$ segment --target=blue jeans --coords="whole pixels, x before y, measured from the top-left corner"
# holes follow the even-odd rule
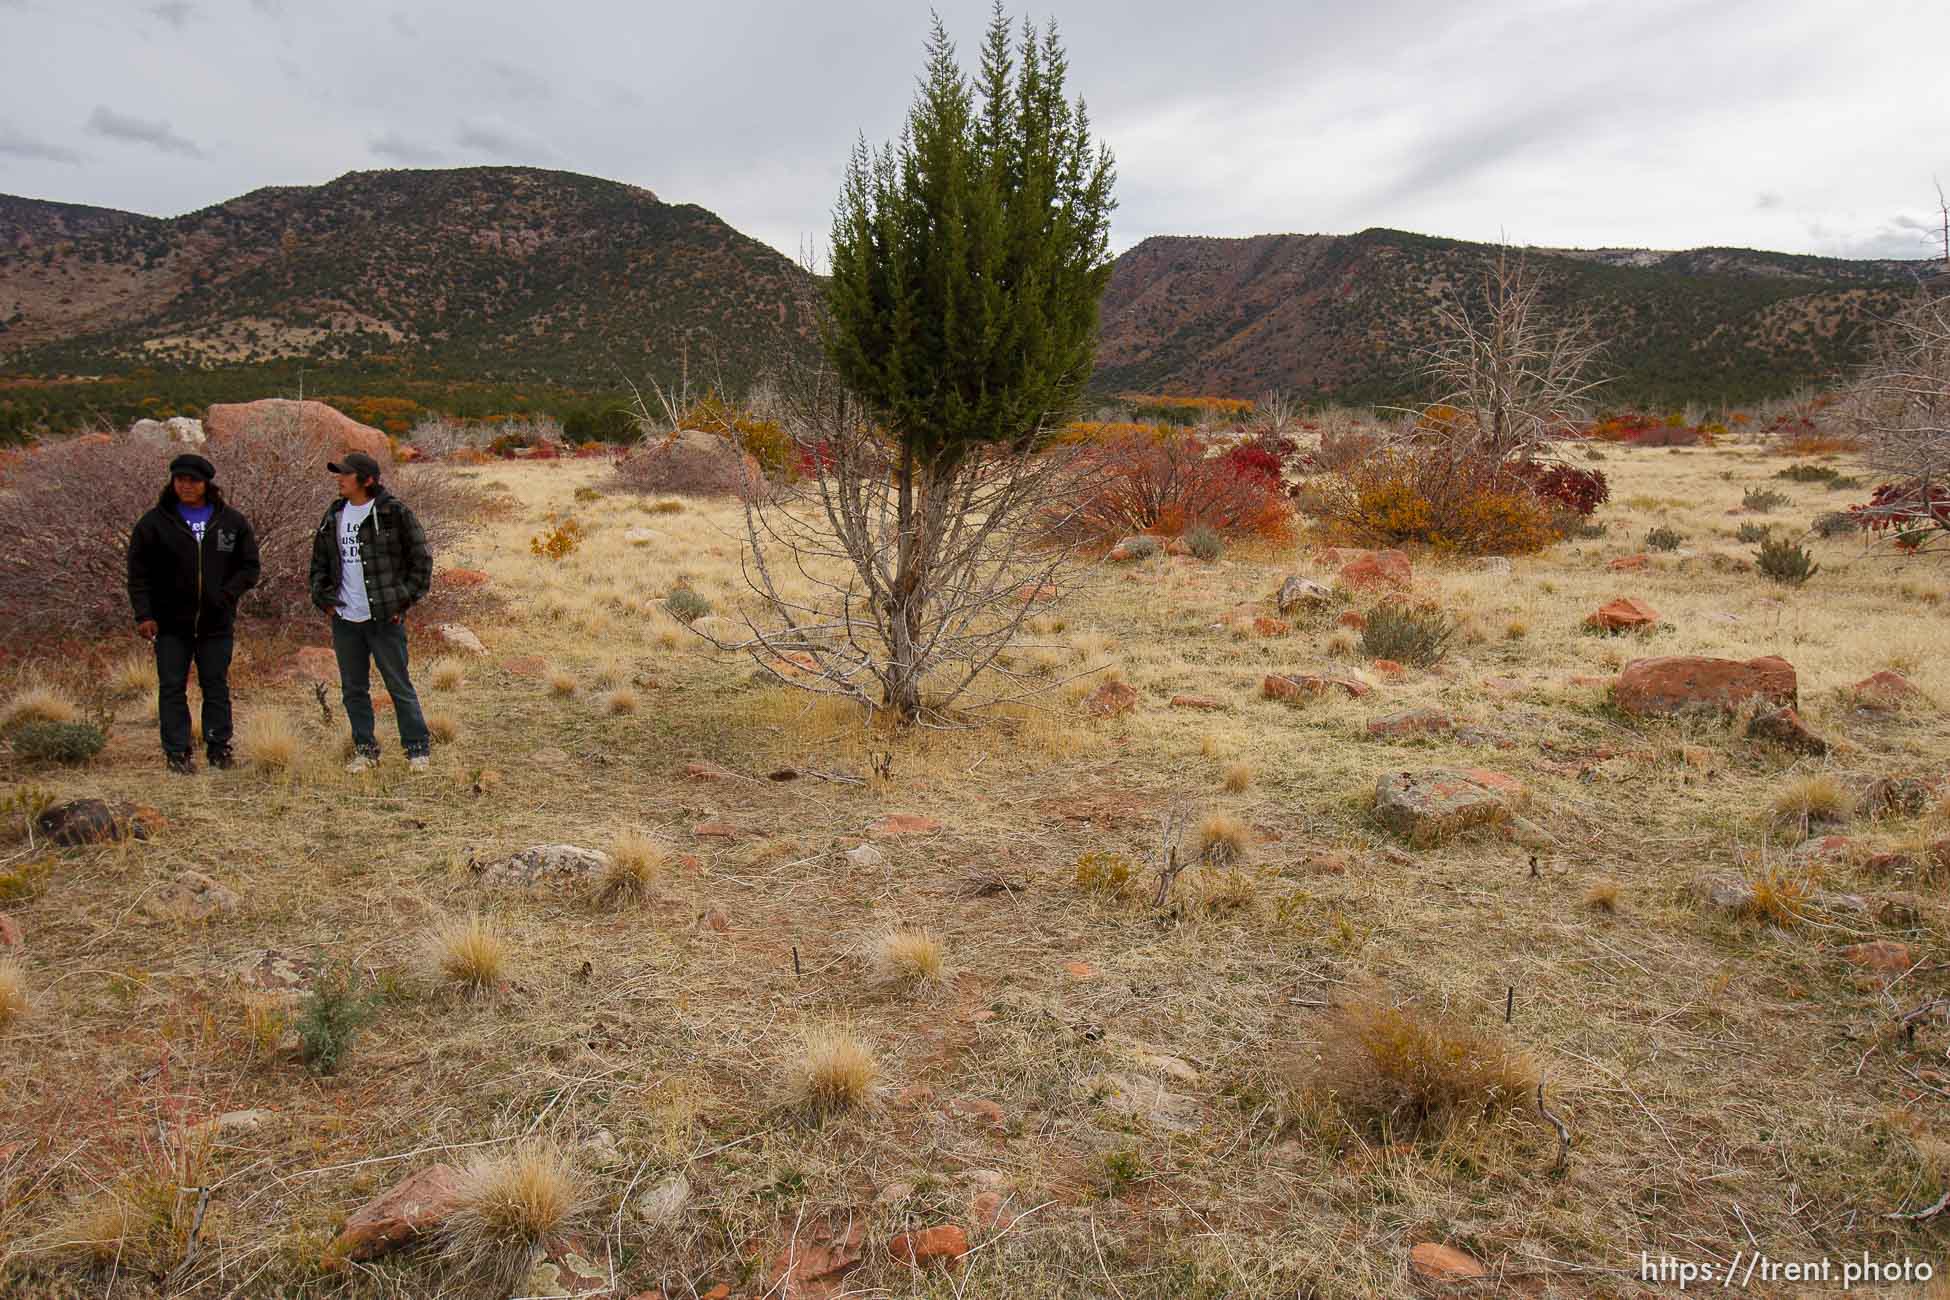
[[[376,662],[395,711],[402,749],[409,758],[430,753],[430,737],[414,687],[408,675],[408,642],[404,624],[378,621],[348,622],[334,615],[332,622],[333,645],[341,682],[342,700],[358,752],[374,759],[379,756],[370,686],[370,666]]]
[[[232,708],[227,676],[235,643],[231,636],[195,638],[159,632],[153,643],[159,684],[158,713],[161,742],[166,755],[188,757],[192,748],[191,721],[187,701],[187,682],[190,669],[194,663],[202,696],[202,720],[205,746],[210,755],[229,750],[232,738]]]

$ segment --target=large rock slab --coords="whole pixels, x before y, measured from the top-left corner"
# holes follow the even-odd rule
[[[152,924],[168,922],[198,923],[235,911],[242,901],[236,892],[200,872],[184,871],[174,880],[156,889],[143,900],[139,910],[146,921]]]
[[[1387,772],[1377,780],[1374,816],[1379,822],[1417,847],[1432,847],[1474,827],[1509,824],[1528,799],[1525,790],[1511,777],[1481,769],[1454,770],[1438,769],[1415,772]]]
[[[371,455],[383,465],[390,461],[390,444],[384,432],[354,420],[322,402],[269,398],[242,403],[220,403],[211,405],[205,412],[204,428],[217,450],[225,439],[254,434],[286,434],[304,437],[326,460],[353,450]]]
[[[1285,579],[1276,596],[1277,610],[1283,616],[1290,615],[1299,610],[1331,604],[1335,598],[1331,589],[1315,581],[1295,575],[1290,575]]]
[[[1771,655],[1745,661],[1699,656],[1664,656],[1630,661],[1614,684],[1614,701],[1622,712],[1637,716],[1665,716],[1704,711],[1730,711],[1750,698],[1779,707],[1798,704],[1798,683],[1795,668],[1785,660]]]
[[[610,864],[609,854],[569,844],[548,844],[531,846],[481,868],[479,874],[483,883],[497,886],[518,887],[577,882],[604,871]]]
[[[327,1268],[342,1267],[344,1263],[369,1260],[414,1240],[444,1224],[459,1202],[462,1174],[453,1166],[437,1163],[412,1173],[392,1188],[354,1212],[325,1255]]]
[[[36,820],[37,831],[59,845],[67,847],[116,842],[126,839],[148,840],[163,827],[165,821],[155,809],[123,802],[111,803],[98,799],[82,799],[61,804],[42,813]]]

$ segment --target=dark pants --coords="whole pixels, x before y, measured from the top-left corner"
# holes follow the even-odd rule
[[[416,693],[408,675],[408,642],[404,624],[371,620],[355,623],[332,617],[333,644],[342,687],[342,699],[358,752],[373,758],[379,755],[370,687],[370,667],[375,661],[394,706],[402,749],[409,758],[430,753],[430,737]]]
[[[191,664],[195,665],[202,698],[202,723],[205,747],[211,755],[229,749],[233,735],[231,700],[227,677],[234,646],[234,637],[189,637],[159,632],[153,643],[159,682],[158,712],[161,741],[165,754],[188,757],[193,745],[187,699],[187,682]]]

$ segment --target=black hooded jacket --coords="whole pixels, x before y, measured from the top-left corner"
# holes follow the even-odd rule
[[[161,633],[180,636],[231,636],[237,600],[259,581],[260,563],[257,539],[246,517],[225,503],[220,490],[212,483],[206,501],[215,508],[200,546],[180,512],[173,485],[165,485],[157,505],[142,516],[133,530],[128,549],[128,593],[136,623],[155,619]]]

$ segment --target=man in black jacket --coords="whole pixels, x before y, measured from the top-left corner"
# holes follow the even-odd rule
[[[224,501],[212,463],[198,454],[177,455],[158,503],[135,525],[128,548],[128,591],[138,634],[153,642],[159,681],[158,715],[162,745],[170,772],[194,774],[187,695],[188,672],[194,662],[203,699],[202,724],[207,755],[212,767],[231,768],[232,712],[227,676],[234,646],[234,613],[238,600],[259,580],[259,548],[249,521]]]

